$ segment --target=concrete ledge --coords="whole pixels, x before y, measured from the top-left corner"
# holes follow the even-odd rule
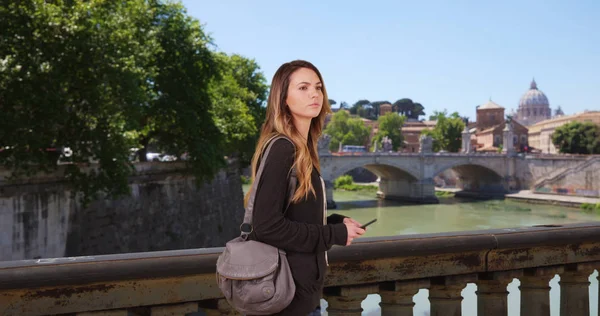
[[[215,280],[215,262],[223,248],[214,248],[88,257],[63,258],[48,260],[31,260],[0,263],[0,315],[32,315],[65,314],[144,307],[150,309],[165,305],[185,312],[195,310],[201,301],[218,302],[222,297]],[[388,282],[498,272],[502,273],[514,271],[522,273],[522,269],[579,264],[595,265],[600,259],[600,222],[576,224],[414,235],[368,238],[347,247],[334,247],[330,252],[330,267],[325,283],[328,287],[362,285],[371,286]]]
[[[523,202],[535,204],[546,204],[555,205],[578,208],[584,203],[595,204],[600,202],[600,198],[581,197],[577,196],[571,196],[552,194],[548,194],[534,193],[528,190],[524,190],[516,193],[506,194],[505,198]]]
[[[217,257],[224,248],[203,248],[195,249],[80,257],[0,262],[0,290],[33,288],[44,286],[75,285],[122,280],[177,277],[200,274],[210,274],[214,276]],[[589,223],[503,229],[469,231],[446,233],[406,235],[384,237],[366,238],[348,247],[333,247],[329,252],[330,263],[400,257],[427,256],[434,254],[448,254],[475,251],[487,252],[498,248],[517,248],[550,246],[600,241],[600,222]]]

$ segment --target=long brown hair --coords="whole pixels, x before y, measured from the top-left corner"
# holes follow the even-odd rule
[[[262,127],[260,135],[252,161],[252,182],[255,181],[258,161],[267,142],[270,138],[279,134],[286,136],[294,143],[296,151],[294,165],[299,184],[291,202],[297,202],[308,197],[309,192],[316,196],[311,180],[311,174],[314,167],[320,172],[320,166],[317,148],[317,143],[322,131],[326,115],[331,112],[325,85],[320,72],[314,65],[309,62],[301,60],[297,60],[281,65],[274,75],[271,85],[267,103],[266,119]],[[309,134],[306,142],[294,125],[292,115],[286,103],[291,74],[301,68],[307,68],[313,70],[317,75],[322,84],[323,104],[320,114],[311,120]],[[245,199],[246,204],[251,192],[247,192]]]

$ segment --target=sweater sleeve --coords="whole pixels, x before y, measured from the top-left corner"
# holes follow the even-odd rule
[[[275,141],[265,162],[265,166],[257,187],[254,205],[253,222],[255,236],[257,240],[287,251],[300,252],[317,252],[329,250],[334,244],[345,245],[347,240],[347,229],[343,223],[331,225],[311,224],[292,221],[283,216],[283,211],[287,204],[286,190],[288,173],[293,164],[294,158],[294,147],[290,142],[284,139]]]
[[[336,224],[343,223],[343,220],[347,217],[339,214],[332,214],[327,217],[327,224]]]

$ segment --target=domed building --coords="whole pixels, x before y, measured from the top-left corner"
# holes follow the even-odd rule
[[[533,79],[529,90],[521,97],[516,115],[514,117],[517,121],[526,126],[529,126],[544,120],[550,119],[552,115],[548,99],[544,93],[538,89],[537,84]]]

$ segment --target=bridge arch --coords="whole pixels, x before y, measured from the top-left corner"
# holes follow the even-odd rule
[[[514,163],[506,155],[472,154],[401,154],[366,153],[358,155],[331,154],[322,156],[321,165],[322,174],[325,181],[328,205],[335,205],[333,198],[334,180],[356,168],[363,167],[380,177],[378,196],[387,199],[397,199],[427,203],[433,203],[437,202],[434,177],[449,169],[453,169],[459,176],[459,184],[466,196],[487,198],[503,196],[510,188],[511,179],[514,175]]]
[[[331,181],[332,181],[356,168],[364,168],[370,171],[376,175],[381,178],[402,179],[406,178],[415,181],[419,179],[419,175],[414,171],[408,170],[392,164],[380,163],[371,163],[357,162],[344,165],[344,167],[335,170],[331,175]]]
[[[482,193],[487,196],[500,196],[507,192],[507,187],[505,179],[502,171],[488,165],[476,162],[462,161],[444,165],[436,169],[432,175],[433,178],[450,169],[456,173],[459,182],[458,186],[462,189],[462,195],[471,195],[477,192],[477,196],[482,196]]]
[[[499,170],[493,166],[489,166],[489,165],[478,162],[468,161],[459,161],[451,163],[447,164],[444,164],[436,168],[432,175],[434,177],[445,171],[449,169],[454,169],[464,167],[468,167],[470,166],[477,169],[494,174],[503,179],[503,174],[502,170]]]
[[[423,190],[420,177],[418,173],[419,170],[414,170],[390,163],[375,161],[363,162],[358,161],[350,163],[346,162],[335,168],[330,174],[330,180],[326,182],[328,207],[335,207],[333,192],[333,181],[343,175],[356,168],[362,167],[370,171],[379,177],[379,189],[376,195],[380,198],[414,201],[435,202],[437,201],[433,195],[433,188],[431,188],[432,193],[423,200]]]

